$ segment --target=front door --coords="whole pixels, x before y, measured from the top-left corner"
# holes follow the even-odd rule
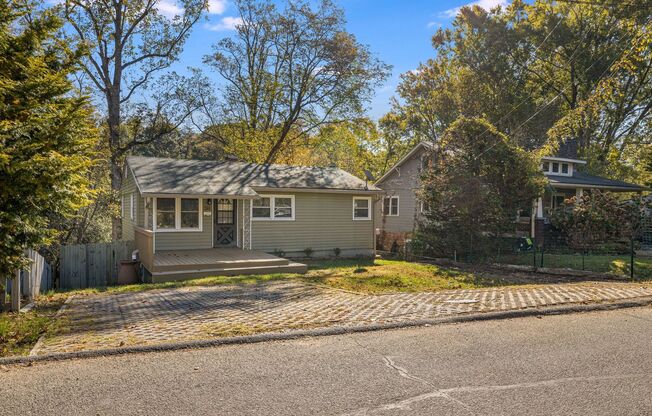
[[[214,204],[215,208],[214,223],[214,247],[226,247],[236,245],[236,234],[237,230],[236,223],[236,199],[216,199]]]

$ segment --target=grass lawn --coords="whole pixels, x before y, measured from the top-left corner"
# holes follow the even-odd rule
[[[75,290],[66,293],[75,294],[116,293],[195,286],[206,286],[222,284],[254,284],[267,281],[287,279],[297,279],[341,289],[367,293],[398,292],[431,291],[450,289],[467,289],[507,284],[507,282],[497,278],[490,278],[467,272],[445,268],[433,265],[390,260],[359,260],[339,259],[341,260],[308,261],[309,271],[304,275],[283,273],[259,275],[217,276],[182,281],[148,284],[139,284]]]
[[[587,255],[583,256],[579,254],[559,254],[543,253],[544,261],[543,266],[553,268],[568,268],[578,270],[586,270],[604,273],[611,273],[620,275],[629,276],[630,272],[630,257],[627,255]],[[652,258],[646,257],[635,257],[635,278],[640,279],[648,279],[652,278]],[[529,265],[533,264],[533,253],[524,253],[519,255],[505,256],[500,257],[500,263],[508,264]],[[537,265],[541,266],[541,256],[537,252]]]
[[[65,299],[64,295],[50,295],[40,297],[34,308],[28,312],[17,314],[18,313],[0,312],[0,357],[16,355],[27,355],[41,335],[49,331],[53,331],[61,322],[53,318]]]
[[[336,288],[366,293],[401,292],[434,291],[450,289],[469,289],[508,284],[504,280],[482,276],[469,272],[445,268],[435,265],[389,260],[335,260],[316,262],[309,265],[309,271],[303,278],[309,281],[323,284]]]

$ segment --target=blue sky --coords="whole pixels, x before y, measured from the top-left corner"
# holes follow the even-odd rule
[[[368,115],[376,120],[389,110],[389,99],[394,95],[401,74],[414,69],[421,63],[434,56],[430,41],[437,28],[449,26],[459,7],[468,4],[478,4],[485,8],[491,8],[498,4],[505,4],[506,0],[485,0],[473,1],[465,0],[335,0],[344,9],[347,20],[347,30],[356,36],[361,43],[369,45],[372,52],[383,61],[393,66],[392,76],[388,80],[385,85],[377,89],[375,97],[369,105]],[[228,0],[211,0],[211,12],[206,20],[202,22],[195,28],[175,69],[180,70],[189,66],[202,67],[202,57],[210,52],[212,44],[231,33],[238,18],[235,8]],[[179,11],[173,0],[162,0],[161,11],[173,14]],[[206,71],[210,76],[215,77],[214,73]]]

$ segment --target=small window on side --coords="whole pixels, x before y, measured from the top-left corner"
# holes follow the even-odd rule
[[[371,220],[371,198],[365,198],[353,198],[353,220]]]
[[[550,168],[550,163],[548,162],[543,162],[542,167],[543,172],[549,172]]]
[[[561,170],[563,174],[568,174],[569,172],[569,165],[567,163],[563,163],[561,166]]]
[[[559,163],[555,162],[553,163],[552,164],[552,172],[554,173],[558,173],[559,171]]]

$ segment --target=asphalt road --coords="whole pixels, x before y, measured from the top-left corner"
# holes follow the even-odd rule
[[[299,415],[379,414],[468,415],[652,415],[652,307],[606,312],[459,324],[280,342],[36,364],[30,367],[10,367],[0,370],[0,413],[8,415],[28,414],[113,415],[129,414],[150,415],[204,414]]]

